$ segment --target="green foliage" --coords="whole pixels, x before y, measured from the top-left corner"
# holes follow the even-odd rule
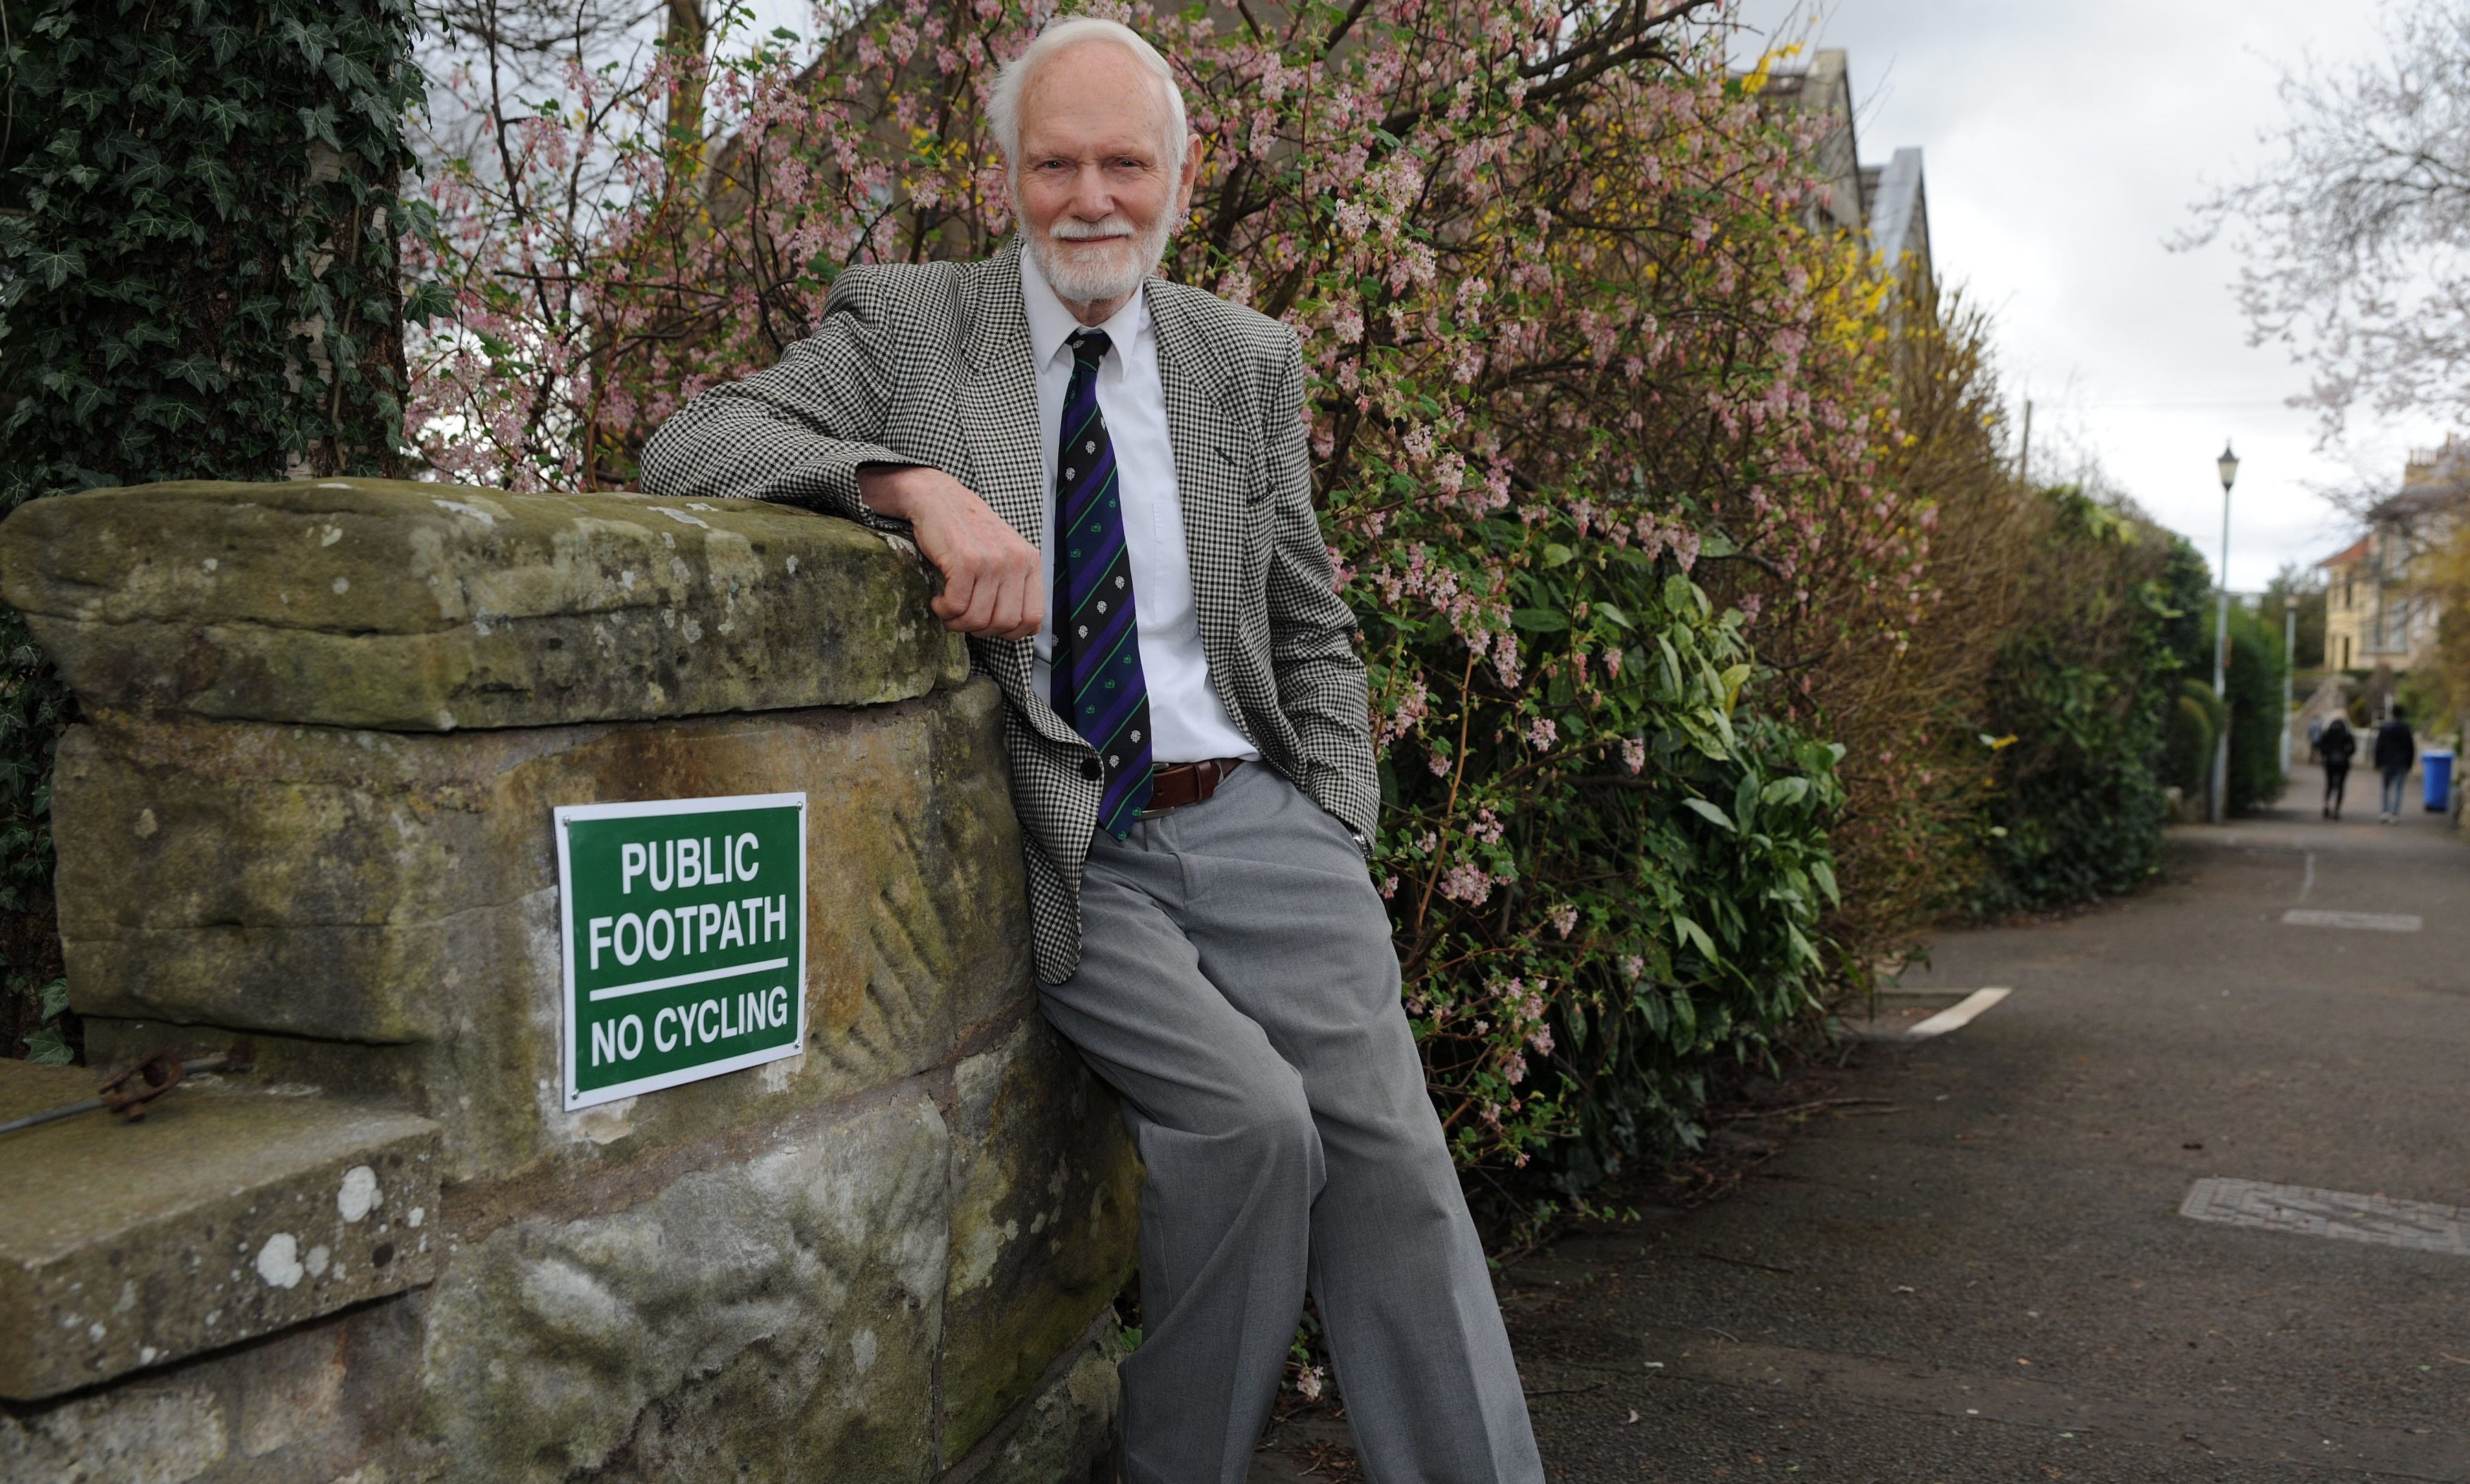
[[[75,1060],[75,1053],[68,1040],[62,1021],[67,1012],[67,987],[65,979],[57,979],[35,990],[31,990],[21,978],[11,983],[12,991],[34,997],[40,1025],[34,1033],[24,1038],[26,1059],[44,1064],[67,1064]]]
[[[2178,788],[2190,807],[2201,809],[2223,713],[2222,704],[2207,680],[2183,675],[2179,682],[2177,698],[2166,718],[2164,754],[2159,771],[2164,784]]]
[[[1828,963],[1819,920],[1838,896],[1828,832],[1842,802],[1835,748],[1737,708],[1757,676],[1737,611],[1718,612],[1672,559],[1578,537],[1566,519],[1484,521],[1478,529],[1508,570],[1526,684],[1503,684],[1494,667],[1474,665],[1445,618],[1363,602],[1377,687],[1457,657],[1461,694],[1433,700],[1454,731],[1389,748],[1383,767],[1387,826],[1380,857],[1399,927],[1409,1000],[1437,1086],[1456,1093],[1442,1110],[1468,1164],[1498,1148],[1526,1171],[1500,1187],[1547,1203],[1578,1202],[1606,1175],[1642,1157],[1694,1144],[1712,1062],[1759,1063],[1790,1022],[1813,1009]]]
[[[2262,615],[2234,603],[2230,610],[2230,651],[2225,683],[2231,758],[2225,802],[2231,815],[2246,813],[2279,797],[2284,781],[2279,770],[2279,728],[2283,715],[2284,661],[2279,609],[2270,605]],[[2177,600],[2192,604],[2186,633],[2174,630],[2173,646],[2179,653],[2182,675],[2178,701],[2169,712],[2160,776],[2165,783],[2179,788],[2197,817],[2203,816],[2220,729],[2225,720],[2225,702],[2211,687],[2217,600],[2208,586]]]
[[[2295,599],[2295,653],[2290,657],[2299,670],[2320,669],[2324,666],[2327,613],[2327,593],[2321,577],[2294,563],[2284,565],[2267,586],[2259,614],[2269,625],[2282,625],[2286,600]]]
[[[2181,673],[2209,677],[2210,605],[2214,599],[2210,568],[2192,544],[2182,537],[2163,536],[2169,548],[2162,567],[2160,597],[2167,612],[2159,620],[2156,642],[2177,661]]]
[[[8,126],[0,153],[0,516],[32,499],[95,486],[177,478],[399,473],[404,385],[396,233],[407,221],[397,177],[410,164],[400,123],[422,90],[408,55],[413,14],[408,0],[5,0]],[[15,612],[0,609],[0,914],[46,915],[53,860],[48,816],[52,754],[73,704]]]
[[[2248,813],[2279,798],[2285,782],[2279,766],[2280,730],[2284,716],[2284,666],[2281,625],[2276,613],[2272,621],[2233,602],[2230,611],[2230,649],[2225,680],[2230,729],[2226,807],[2232,815]]]
[[[2007,637],[1990,684],[1987,744],[1998,749],[1992,794],[1987,804],[1989,874],[1972,894],[1976,915],[1997,916],[2081,901],[2129,889],[2152,875],[2159,862],[2165,809],[2162,774],[2166,730],[2183,699],[2178,683],[2202,587],[2202,565],[2184,542],[2164,536],[2127,512],[2067,487],[2046,492],[2050,518],[2036,543],[2021,616]]]
[[[2446,664],[2413,670],[2401,677],[2394,698],[2405,709],[2416,732],[2432,746],[2455,746],[2459,740],[2462,721],[2461,707],[2456,702],[2453,687],[2456,679]],[[2439,640],[2449,637],[2442,634],[2442,621],[2455,617],[2449,611],[2439,621]]]

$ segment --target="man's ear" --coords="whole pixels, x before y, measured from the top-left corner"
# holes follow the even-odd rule
[[[1194,133],[1188,135],[1175,209],[1175,220],[1180,225],[1188,217],[1200,168],[1205,155],[1205,143],[1200,135]]]

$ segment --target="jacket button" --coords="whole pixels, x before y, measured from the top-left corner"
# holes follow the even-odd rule
[[[1084,778],[1093,781],[1100,780],[1103,777],[1103,767],[1097,758],[1091,757],[1084,759],[1082,766],[1082,773]]]

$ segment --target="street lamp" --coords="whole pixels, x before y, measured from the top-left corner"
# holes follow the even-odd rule
[[[2292,731],[2295,698],[2295,621],[2300,600],[2295,593],[2285,593],[2284,699],[2279,748],[2279,770],[2286,777],[2291,765],[2293,746]]]
[[[2221,724],[2217,737],[2209,803],[2210,822],[2218,825],[2225,821],[2230,709],[2225,683],[2229,641],[2227,632],[2230,492],[2240,464],[2227,439],[2217,464],[2224,493],[2221,568],[2217,586],[2218,593],[2214,677],[2214,687],[2221,706]]]

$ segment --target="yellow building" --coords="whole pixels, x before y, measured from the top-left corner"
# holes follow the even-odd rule
[[[2333,669],[2406,671],[2434,661],[2439,613],[2435,599],[2410,591],[2411,564],[2422,553],[2449,540],[2470,500],[2470,446],[2449,436],[2441,449],[2413,452],[2407,464],[2401,491],[2369,510],[2366,532],[2354,544],[2317,565],[2326,579],[2325,663]]]

